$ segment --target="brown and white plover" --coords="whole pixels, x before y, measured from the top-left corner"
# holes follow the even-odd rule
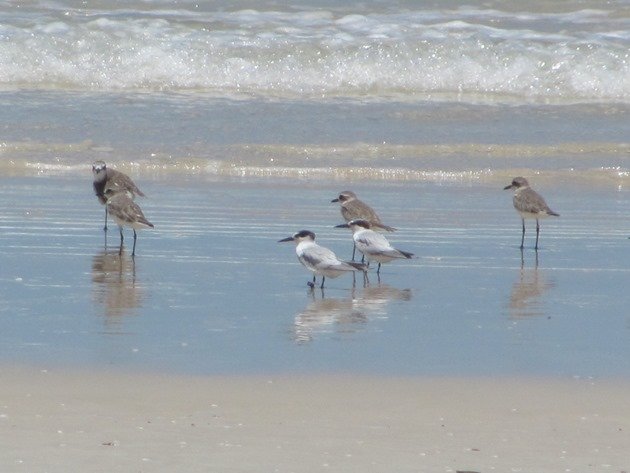
[[[543,197],[531,188],[527,180],[522,177],[515,177],[510,185],[504,187],[504,190],[514,189],[513,204],[516,210],[520,214],[522,221],[522,238],[520,247],[522,250],[524,246],[525,230],[525,219],[536,219],[536,236],[535,249],[538,250],[538,245],[540,229],[539,220],[550,216],[559,216],[559,214],[550,209]]]
[[[123,227],[129,227],[133,229],[133,234],[134,240],[132,252],[132,257],[135,256],[135,252],[137,236],[136,229],[154,228],[154,225],[146,219],[139,205],[135,203],[129,191],[121,192],[116,192],[109,188],[105,188],[105,192],[107,211],[114,219],[119,226],[120,234],[120,249],[119,253],[122,254],[124,238],[123,233]]]
[[[99,160],[94,162],[92,168],[94,178],[93,185],[95,193],[100,203],[104,205],[108,202],[104,192],[107,188],[112,191],[112,195],[115,193],[126,192],[130,193],[132,200],[136,195],[145,197],[145,194],[140,190],[129,176],[119,171],[107,167],[104,161]],[[105,208],[105,223],[104,230],[107,231],[107,205]]]
[[[351,191],[342,191],[339,196],[331,201],[334,203],[339,202],[341,214],[345,221],[348,222],[360,219],[368,221],[373,229],[391,232],[395,231],[396,229],[387,225],[383,224],[381,220],[374,209],[364,202],[357,198],[356,194]],[[356,245],[353,249],[352,260],[356,259],[355,258]]]

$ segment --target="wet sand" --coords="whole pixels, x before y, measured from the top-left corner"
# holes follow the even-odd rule
[[[630,440],[630,405],[627,401],[629,383],[608,381],[490,378],[406,378],[341,376],[189,377],[104,372],[44,371],[31,368],[2,368],[3,389],[0,401],[0,467],[4,472],[31,471],[63,472],[72,471],[114,472],[133,471],[169,472],[178,471],[252,471],[299,472],[328,471],[403,472],[422,471],[445,472],[465,471],[488,472],[627,471]]]

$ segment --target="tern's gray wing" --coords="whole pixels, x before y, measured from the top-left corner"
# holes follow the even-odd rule
[[[359,246],[375,252],[385,251],[389,249],[393,249],[388,241],[384,236],[379,233],[372,231],[363,231],[358,233],[357,233],[354,239],[356,244]]]
[[[308,267],[319,270],[335,269],[338,270],[354,270],[355,268],[339,260],[333,252],[327,248],[317,245],[312,245],[297,255],[303,263]]]
[[[388,240],[382,234],[372,231],[364,231],[357,234],[354,240],[355,240],[358,250],[367,255],[379,255],[394,258],[409,258],[414,255],[410,253],[402,251],[392,247]]]

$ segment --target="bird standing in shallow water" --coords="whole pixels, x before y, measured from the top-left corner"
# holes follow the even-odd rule
[[[520,249],[524,248],[525,226],[525,219],[536,219],[536,236],[535,249],[538,250],[538,246],[540,229],[539,219],[551,216],[559,216],[559,214],[550,209],[543,197],[531,188],[527,180],[522,177],[515,177],[510,185],[504,187],[504,190],[514,189],[513,204],[515,208],[520,215],[522,220],[522,237]]]
[[[333,203],[339,202],[342,216],[346,222],[360,219],[369,222],[373,229],[393,232],[397,229],[383,224],[374,209],[359,199],[357,197],[355,193],[351,191],[342,191],[337,198],[332,200]],[[355,258],[356,245],[353,249],[352,260],[356,259]]]
[[[136,185],[129,176],[121,172],[107,167],[104,161],[99,160],[93,163],[92,170],[94,178],[93,185],[96,196],[101,204],[106,205],[107,199],[105,193],[106,189],[111,189],[112,195],[115,193],[126,192],[130,193],[132,199],[136,196],[146,196]],[[107,205],[105,208],[105,220],[104,231],[107,231]]]
[[[323,289],[326,277],[335,278],[341,275],[359,270],[366,272],[367,266],[361,263],[349,262],[345,262],[338,259],[334,252],[327,248],[319,245],[315,241],[315,234],[308,230],[302,230],[289,237],[280,240],[277,242],[288,242],[292,241],[296,243],[296,253],[299,260],[306,268],[314,273],[313,281],[308,283],[311,288],[314,287],[316,280],[316,275],[322,275],[321,289]]]
[[[371,225],[367,220],[357,219],[344,224],[335,226],[338,228],[350,228],[353,233],[353,240],[357,249],[364,255],[368,262],[374,261],[378,262],[377,274],[380,274],[381,263],[385,263],[397,259],[409,259],[415,256],[411,253],[393,248],[387,239],[381,234],[372,230]]]
[[[116,192],[108,188],[105,192],[107,210],[118,224],[120,232],[120,248],[119,253],[122,254],[124,237],[123,234],[123,227],[126,226],[133,229],[134,240],[132,252],[132,257],[135,257],[135,252],[137,236],[136,229],[150,228],[154,228],[154,225],[146,219],[140,207],[133,200],[129,192]]]

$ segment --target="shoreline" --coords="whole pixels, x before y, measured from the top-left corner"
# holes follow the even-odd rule
[[[368,471],[531,471],[544,472],[596,470],[620,472],[627,468],[627,446],[630,439],[630,407],[625,399],[630,385],[628,381],[564,379],[391,377],[328,375],[220,376],[193,376],[78,371],[4,365],[0,368],[5,386],[0,404],[1,440],[0,466],[3,471],[209,471]]]

